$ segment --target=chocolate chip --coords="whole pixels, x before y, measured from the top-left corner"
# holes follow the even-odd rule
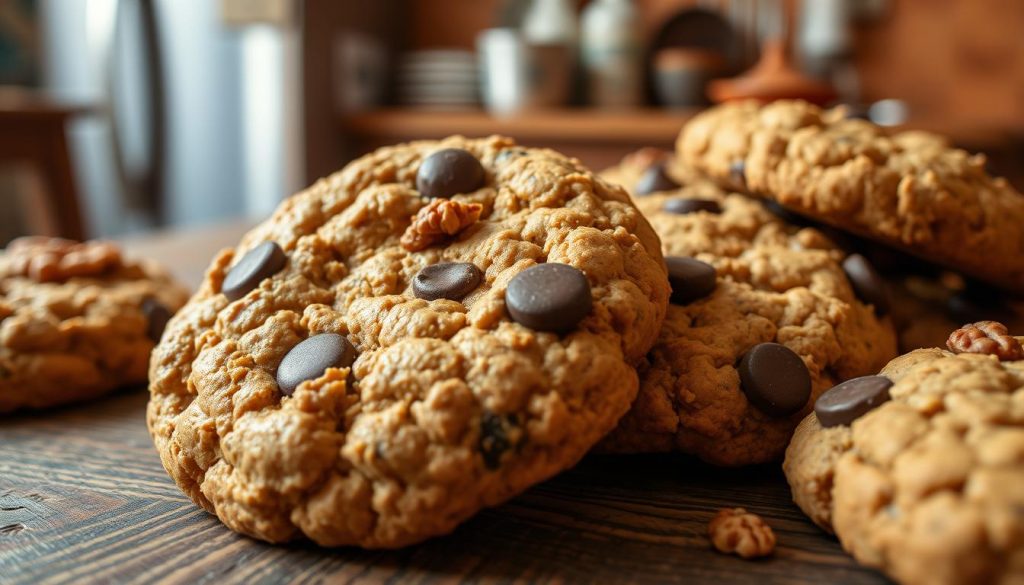
[[[764,208],[782,221],[794,226],[803,227],[812,225],[811,221],[791,211],[780,204],[776,201],[771,199],[764,199],[762,202]]]
[[[499,468],[502,455],[512,447],[512,442],[509,436],[511,430],[516,426],[517,422],[514,416],[503,416],[488,412],[484,412],[480,421],[480,435],[479,448],[487,468],[492,470]]]
[[[592,296],[589,283],[582,271],[569,265],[557,263],[547,263],[531,267],[516,275],[509,283],[505,298],[511,317],[517,322],[534,330],[558,333],[565,333],[574,328],[592,309]]]
[[[884,376],[864,376],[846,381],[835,386],[821,395],[817,400],[814,408],[816,416],[823,427],[831,427],[841,425],[848,425],[861,416],[890,399],[889,389],[894,383]]]
[[[716,286],[716,271],[714,267],[704,262],[688,257],[676,257],[672,256],[665,259],[672,291],[670,300],[673,304],[684,305],[712,294]]]
[[[720,214],[722,210],[718,202],[713,200],[676,198],[665,201],[662,206],[662,210],[671,213],[682,215],[702,211],[714,214]]]
[[[148,297],[143,300],[141,307],[143,314],[147,320],[147,337],[155,343],[159,342],[168,322],[172,315],[169,309],[157,300],[151,297]]]
[[[844,260],[842,266],[857,296],[861,301],[873,305],[877,315],[884,315],[888,313],[890,308],[889,294],[885,282],[865,257],[859,254],[852,254]]]
[[[355,359],[355,349],[344,336],[332,333],[324,333],[310,337],[296,345],[285,355],[278,368],[276,377],[281,392],[286,395],[291,395],[302,381],[317,379],[329,368],[342,368],[351,366]]]
[[[485,179],[485,172],[479,160],[466,150],[454,148],[449,148],[434,152],[423,160],[417,172],[416,186],[421,195],[431,198],[446,198],[456,194],[473,192],[483,186]]]
[[[462,263],[448,262],[431,265],[424,268],[414,277],[412,286],[414,294],[418,299],[433,300],[442,298],[457,301],[462,299],[479,285],[482,279],[482,271],[472,263]]]
[[[658,163],[647,168],[635,185],[634,190],[635,194],[639,196],[647,195],[652,193],[677,189],[681,186],[671,177],[668,174],[664,163]]]
[[[806,366],[801,358],[787,347],[777,343],[761,343],[748,350],[741,359],[738,369],[740,377],[742,390],[750,402],[757,408],[766,414],[776,417],[787,416],[799,411],[806,404],[811,392],[811,378]]]
[[[231,301],[238,300],[257,287],[263,280],[272,276],[282,269],[287,261],[287,257],[282,249],[274,242],[268,241],[260,244],[246,253],[229,271],[225,277],[222,286],[222,292]]]
[[[741,160],[736,160],[730,164],[729,171],[729,176],[732,182],[741,189],[746,189],[747,186],[745,173],[745,161]]]

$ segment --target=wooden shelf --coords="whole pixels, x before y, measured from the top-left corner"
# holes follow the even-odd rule
[[[496,116],[480,110],[445,111],[395,108],[343,116],[341,120],[342,129],[358,136],[397,140],[417,138],[432,139],[455,134],[478,136],[493,134],[504,134],[526,142],[536,141],[614,144],[640,144],[671,146],[681,128],[698,110],[673,111],[652,109],[620,111],[579,108],[530,112],[507,116]]]

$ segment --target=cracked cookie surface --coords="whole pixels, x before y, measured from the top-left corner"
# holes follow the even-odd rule
[[[495,505],[577,462],[626,412],[639,384],[633,367],[653,344],[664,316],[669,291],[656,235],[623,191],[597,179],[576,162],[551,151],[521,148],[503,137],[474,140],[455,137],[439,142],[419,142],[377,150],[285,201],[273,216],[213,260],[200,291],[172,321],[152,360],[148,424],[166,470],[193,500],[237,531],[276,543],[304,536],[326,546],[398,547],[448,532],[484,506]],[[575,267],[539,275],[539,282],[581,272],[592,297],[592,309],[561,333],[540,332],[513,320],[506,306],[506,289],[530,268],[559,264]],[[417,175],[429,158],[433,165],[458,164],[483,177],[481,181],[420,181],[424,187],[460,203],[481,205],[477,221],[416,252],[401,246],[402,234],[429,200],[417,190]],[[329,334],[339,356],[347,352],[341,335],[355,351],[351,367],[322,367],[284,396],[277,385],[284,356],[320,351],[299,343]],[[268,275],[233,303],[219,292],[237,259],[267,241],[274,241],[287,258],[276,272],[270,259],[249,263],[252,273]],[[546,294],[518,296],[518,309],[533,320],[550,313]],[[286,374],[307,371],[310,362],[294,359]],[[443,150],[449,162],[432,157]]]
[[[150,263],[124,260],[115,245],[97,242],[78,243],[54,238],[33,237],[13,241],[0,255],[0,413],[23,408],[42,408],[86,400],[127,385],[145,383],[150,352],[168,315],[186,301],[188,293],[160,268]]]
[[[640,367],[641,389],[633,408],[601,445],[602,450],[626,452],[679,450],[719,465],[742,465],[766,462],[780,458],[796,425],[810,409],[817,395],[840,380],[875,371],[896,354],[894,333],[888,318],[877,316],[871,306],[857,299],[840,263],[844,256],[822,233],[810,228],[801,229],[785,224],[754,199],[725,191],[695,174],[675,171],[674,176],[687,178],[683,187],[634,199],[660,236],[666,258],[687,256],[715,267],[715,289],[705,297],[686,304],[670,304],[659,339]],[[739,362],[755,345],[778,342],[793,351],[805,364],[811,379],[811,395],[800,410],[786,415],[769,415],[753,405],[742,388]],[[716,211],[703,210],[682,214],[665,211],[666,203],[697,199]]]
[[[996,355],[958,354],[936,348],[913,351],[890,362],[879,374],[894,382],[889,391],[891,399],[851,422],[825,428],[813,413],[801,423],[789,447],[784,468],[797,504],[820,526],[836,533],[845,548],[861,562],[880,569],[903,584],[1019,583],[1024,577],[1024,454],[1024,361],[1000,361]]]
[[[773,200],[807,216],[965,272],[1011,290],[1024,293],[1024,197],[1001,178],[992,178],[985,170],[985,157],[947,146],[941,138],[920,132],[894,133],[863,120],[847,118],[842,110],[824,110],[800,101],[781,101],[762,106],[751,102],[725,104],[698,115],[682,129],[676,151],[684,163],[734,188]]]

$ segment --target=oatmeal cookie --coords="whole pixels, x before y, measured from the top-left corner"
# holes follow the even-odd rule
[[[74,242],[55,238],[31,237],[12,241],[0,255],[0,413],[22,408],[42,408],[89,399],[123,386],[145,382],[149,355],[171,314],[186,302],[187,292],[162,269],[150,263],[125,260],[117,246],[104,242]]]
[[[986,322],[966,327],[949,338],[950,351],[937,348],[917,350],[893,360],[877,375],[849,381],[824,394],[811,414],[799,426],[787,451],[784,468],[797,504],[821,527],[835,532],[844,547],[862,563],[879,568],[903,584],[1017,583],[1024,580],[1024,444],[1024,363],[1020,337],[1008,337],[1002,325]],[[978,343],[983,336],[992,343]]]
[[[625,192],[598,179],[575,161],[549,150],[521,148],[506,138],[469,139],[454,137],[438,142],[419,142],[379,149],[285,201],[273,216],[213,260],[200,291],[173,320],[152,358],[148,425],[165,468],[186,494],[232,529],[274,543],[305,537],[325,546],[399,547],[448,532],[483,507],[495,505],[574,464],[618,421],[636,395],[638,380],[634,367],[653,344],[663,320],[669,291],[658,239]],[[409,229],[410,225],[445,226],[444,209],[433,219],[419,212],[438,199],[459,203],[447,222],[454,229]],[[403,247],[403,234],[429,234],[429,242]]]
[[[919,132],[895,133],[866,121],[845,117],[843,109],[825,110],[801,101],[780,101],[765,105],[747,102],[725,104],[698,115],[685,126],[677,142],[677,153],[683,163],[737,190],[768,199],[814,219],[963,272],[1015,292],[1024,294],[1024,197],[1001,178],[994,178],[985,171],[985,157],[949,147],[942,138]]]
[[[896,354],[894,332],[887,316],[884,298],[865,281],[866,299],[859,299],[854,284],[865,275],[844,270],[844,255],[819,231],[785,224],[755,199],[724,191],[707,180],[692,177],[685,188],[637,197],[637,203],[661,237],[673,288],[672,301],[658,341],[640,366],[641,388],[634,406],[600,448],[612,452],[683,451],[719,465],[748,465],[780,458],[796,425],[810,409],[815,397],[838,381],[875,371]]]

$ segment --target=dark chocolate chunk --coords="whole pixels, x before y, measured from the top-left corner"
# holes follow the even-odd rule
[[[806,218],[788,209],[773,199],[763,199],[762,203],[765,209],[774,215],[779,219],[789,224],[799,227],[805,227],[813,224]]]
[[[416,297],[427,300],[443,299],[459,301],[480,284],[483,275],[480,269],[472,263],[452,262],[447,262],[428,266],[419,271],[413,280],[413,291]]]
[[[664,163],[658,163],[649,167],[641,176],[634,187],[634,191],[637,196],[642,196],[657,192],[679,189],[680,185],[673,178],[669,176]]]
[[[423,160],[417,172],[416,185],[421,195],[431,198],[447,198],[459,193],[470,193],[485,185],[485,172],[479,160],[466,150],[454,148],[449,148],[434,152]]]
[[[676,198],[665,201],[662,206],[662,210],[666,212],[682,215],[703,211],[714,214],[720,214],[722,210],[718,202],[706,199],[696,199]]]
[[[344,336],[333,333],[322,333],[308,338],[295,346],[286,354],[277,370],[277,382],[282,393],[290,396],[303,381],[315,379],[323,375],[328,368],[344,368],[352,365],[356,356],[354,347]]]
[[[573,329],[585,317],[589,314],[592,307],[592,296],[589,282],[583,272],[573,266],[557,263],[547,263],[531,267],[516,275],[509,283],[505,298],[511,317],[517,322],[534,330],[558,333],[564,333]]]
[[[148,297],[143,300],[141,307],[143,314],[147,320],[147,337],[155,343],[159,342],[168,322],[172,315],[169,309],[153,297]]]
[[[485,411],[480,420],[480,435],[479,448],[487,468],[493,470],[499,468],[502,455],[512,447],[512,443],[509,433],[516,426],[517,422],[515,416],[504,416]]]
[[[802,359],[794,352],[785,346],[777,343],[761,343],[748,350],[741,359],[738,369],[740,377],[742,390],[751,404],[769,416],[778,417],[788,416],[801,410],[809,399],[811,392],[811,378],[808,370]]]
[[[871,375],[848,380],[835,386],[821,395],[817,400],[814,408],[816,416],[823,427],[831,427],[841,425],[848,425],[861,416],[885,402],[889,400],[889,388],[893,385],[892,381],[883,376]]]
[[[672,290],[670,299],[673,304],[684,305],[705,297],[711,294],[716,287],[716,271],[714,267],[704,262],[691,258],[670,256],[665,259],[668,270],[670,286]]]
[[[877,314],[884,315],[890,311],[890,299],[886,284],[879,274],[868,261],[865,257],[859,254],[852,254],[844,260],[842,266],[857,296],[861,301],[873,305]]]
[[[231,301],[238,300],[257,287],[265,279],[275,274],[283,268],[287,261],[287,257],[282,249],[275,242],[267,241],[258,245],[246,253],[228,272],[223,281],[222,292]]]

